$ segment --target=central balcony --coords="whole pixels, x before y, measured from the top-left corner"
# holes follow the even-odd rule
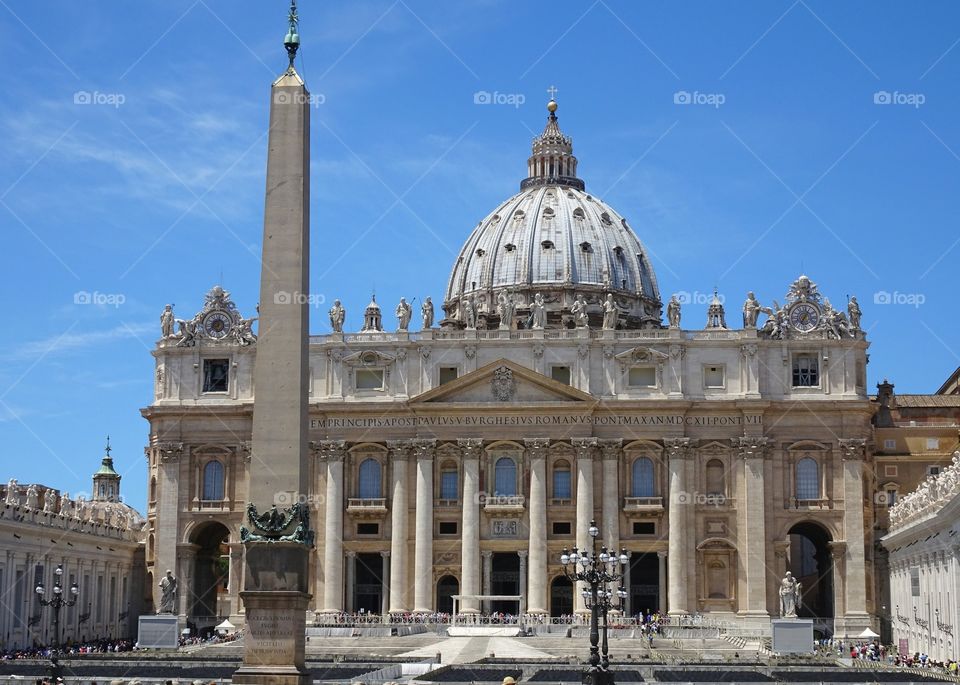
[[[386,498],[348,498],[347,513],[355,518],[384,518],[388,511],[386,504]]]
[[[623,511],[628,516],[642,516],[657,515],[661,514],[664,510],[662,497],[648,497],[626,496],[624,499]]]
[[[489,495],[484,497],[482,502],[484,511],[490,514],[498,515],[519,516],[523,513],[525,505],[525,497],[522,495]]]

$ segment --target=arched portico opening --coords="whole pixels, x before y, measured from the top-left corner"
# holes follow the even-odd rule
[[[834,618],[834,586],[832,557],[830,547],[831,537],[829,532],[819,524],[809,521],[796,524],[788,530],[789,548],[789,558],[788,569],[802,584],[802,599],[798,612],[798,616],[825,619]]]
[[[570,615],[573,613],[573,589],[572,582],[567,578],[563,576],[559,576],[552,581],[550,593],[550,616],[555,617]]]
[[[436,602],[437,612],[449,614],[453,614],[453,596],[459,594],[459,582],[453,575],[447,575],[440,578],[437,583],[436,596]]]
[[[179,592],[187,591],[190,621],[200,629],[216,625],[218,617],[229,612],[222,610],[221,602],[226,600],[230,566],[229,550],[227,544],[231,532],[226,526],[216,521],[211,521],[197,527],[192,533],[190,540],[196,547],[191,588],[180,587]]]

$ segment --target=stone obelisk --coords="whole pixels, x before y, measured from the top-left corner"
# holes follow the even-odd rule
[[[299,43],[296,1],[291,0],[288,31],[285,41],[290,67],[272,84],[260,290],[260,316],[254,376],[255,388],[247,522],[240,532],[246,553],[242,597],[246,614],[243,662],[232,683],[256,685],[308,685],[313,681],[305,667],[305,614],[309,600],[309,557],[314,539],[309,520],[308,481],[308,310],[306,295],[309,289],[309,95],[293,64]]]

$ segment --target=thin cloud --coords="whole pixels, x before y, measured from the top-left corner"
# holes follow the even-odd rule
[[[2,355],[0,359],[7,361],[19,361],[33,359],[42,354],[50,356],[72,352],[135,337],[146,334],[157,329],[157,324],[142,322],[144,323],[123,324],[107,330],[92,331],[54,335],[47,338],[26,343],[13,350]]]

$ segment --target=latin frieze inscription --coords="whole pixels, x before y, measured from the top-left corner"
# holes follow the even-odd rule
[[[497,415],[374,417],[345,418],[341,417],[330,417],[323,419],[311,419],[309,428],[317,430],[358,429],[473,427],[496,426],[651,426],[725,426],[762,425],[762,415],[693,415],[673,414],[651,415]]]

